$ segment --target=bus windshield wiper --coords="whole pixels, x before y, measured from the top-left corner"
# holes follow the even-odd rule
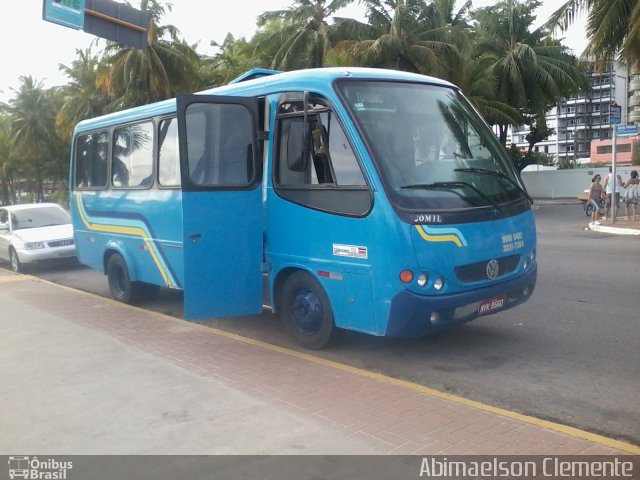
[[[414,184],[402,186],[401,189],[407,189],[444,190],[451,190],[463,188],[467,188],[472,190],[485,200],[488,203],[493,206],[496,211],[501,212],[502,210],[500,206],[496,202],[492,200],[478,188],[467,182],[459,181],[447,182],[436,182],[428,184]]]
[[[505,179],[518,189],[528,200],[533,205],[534,201],[526,191],[516,182],[510,177],[502,172],[499,171],[480,168],[458,168],[453,171],[456,172],[474,173],[482,175],[491,175],[499,177]]]

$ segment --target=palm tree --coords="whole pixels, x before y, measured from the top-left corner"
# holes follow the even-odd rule
[[[254,68],[263,67],[268,67],[268,61],[261,58],[257,55],[255,42],[249,42],[243,38],[236,39],[229,33],[221,45],[214,41],[211,42],[211,46],[218,47],[219,51],[212,57],[203,59],[203,67],[207,69],[209,73],[210,85],[217,85],[226,84],[240,75]]]
[[[451,62],[449,75],[447,79],[459,87],[474,105],[485,120],[491,125],[500,124],[522,124],[523,118],[519,110],[498,99],[498,84],[497,79],[492,72],[496,59],[494,55],[479,52],[475,44],[470,42],[467,47],[460,47],[456,63]]]
[[[14,167],[13,162],[15,158],[12,154],[14,150],[12,147],[11,134],[9,119],[6,115],[0,113],[0,204],[6,205],[11,203],[15,196],[12,188]]]
[[[584,82],[583,67],[567,48],[551,37],[551,32],[544,26],[534,30],[531,27],[535,19],[533,11],[540,5],[540,1],[521,2],[517,0],[504,0],[493,6],[480,9],[473,13],[477,22],[478,46],[493,56],[494,60],[490,72],[497,80],[497,99],[504,103],[513,107],[530,116],[539,117],[556,103],[557,99],[568,96],[578,90]],[[501,142],[505,145],[508,123],[495,122],[499,129]]]
[[[43,167],[50,159],[48,147],[54,142],[58,142],[55,126],[55,109],[43,86],[43,82],[35,80],[30,76],[21,76],[19,89],[13,89],[15,95],[6,108],[10,119],[13,145],[20,151],[21,161],[19,165],[26,174],[36,179],[36,193],[38,201],[43,199]]]
[[[354,0],[294,0],[293,5],[285,10],[270,11],[262,14],[258,18],[258,26],[263,27],[274,21],[281,21],[283,28],[279,31],[275,31],[270,37],[261,39],[263,43],[276,43],[280,45],[273,59],[271,68],[288,69],[302,67],[318,68],[323,66],[328,52],[332,46],[331,34],[332,28],[327,21],[337,11],[352,2]]]
[[[451,32],[450,25],[442,25],[433,14],[435,5],[415,0],[362,0],[366,5],[369,24],[363,24],[354,20],[341,20],[342,25],[347,23],[356,38],[369,37],[369,38],[341,42],[337,47],[337,51],[347,51],[362,65],[389,68],[438,76],[446,76],[447,69],[445,57],[455,56],[456,52],[451,42]]]
[[[110,66],[108,74],[103,80],[111,95],[117,98],[112,108],[117,109],[139,105],[173,97],[177,92],[191,91],[192,81],[194,76],[193,65],[185,51],[185,44],[178,39],[179,31],[172,25],[160,26],[159,22],[165,11],[165,7],[157,0],[141,0],[141,9],[150,14],[150,21],[147,33],[149,45],[144,49],[125,47],[110,42],[106,49],[107,56],[106,61]],[[172,5],[168,4],[166,8],[170,9]]]
[[[587,55],[593,55],[600,66],[605,65],[618,55],[632,65],[640,63],[640,0],[567,0],[551,17],[548,24],[552,28],[558,26],[566,30],[580,13],[587,13],[587,34],[589,41],[586,52]]]
[[[104,75],[105,66],[98,56],[93,56],[90,48],[85,50],[76,50],[77,59],[73,61],[70,67],[60,64],[59,69],[71,80],[60,89],[64,100],[57,117],[57,125],[63,133],[70,138],[74,126],[81,120],[97,116],[104,113],[109,102],[108,93],[99,82],[99,78]]]

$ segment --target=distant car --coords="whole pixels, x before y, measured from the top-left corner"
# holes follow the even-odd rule
[[[25,266],[39,262],[54,261],[76,257],[76,252],[70,216],[66,210],[54,203],[39,203],[7,206],[0,207],[0,260],[8,260],[13,271],[18,272],[23,271]]]

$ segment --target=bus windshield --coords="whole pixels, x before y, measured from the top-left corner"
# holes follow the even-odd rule
[[[529,198],[521,186],[507,157],[494,135],[462,95],[453,88],[426,84],[379,81],[349,81],[340,82],[338,87],[348,108],[364,136],[392,202],[399,208],[414,210],[461,210],[473,208],[489,208],[499,210],[502,204]]]

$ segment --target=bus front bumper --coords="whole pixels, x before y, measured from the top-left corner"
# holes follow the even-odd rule
[[[534,266],[531,270],[519,277],[508,282],[464,292],[438,296],[423,296],[407,291],[400,292],[392,300],[387,327],[385,335],[398,337],[405,336],[417,336],[473,320],[479,316],[499,312],[516,306],[528,300],[534,291],[537,275],[537,266]],[[500,308],[494,306],[499,304]]]

